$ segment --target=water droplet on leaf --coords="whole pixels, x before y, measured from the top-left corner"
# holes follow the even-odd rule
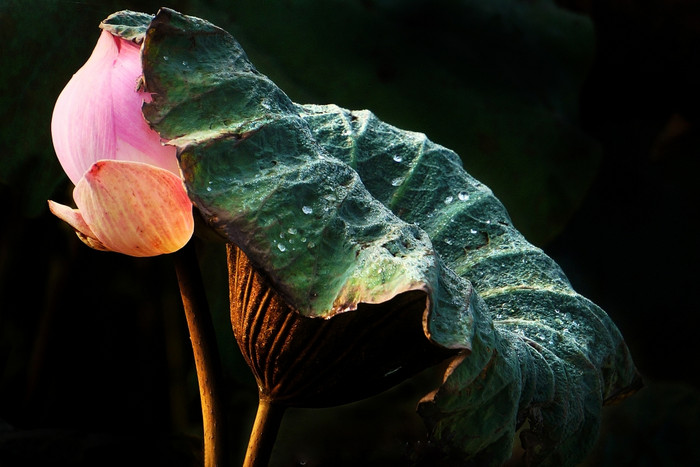
[[[303,206],[302,208],[302,212],[305,214],[311,214],[313,213],[313,209],[309,206]]]

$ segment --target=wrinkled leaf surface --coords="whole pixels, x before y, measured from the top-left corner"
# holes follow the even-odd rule
[[[512,224],[505,209],[488,188],[466,173],[457,154],[428,140],[423,134],[404,131],[382,122],[367,111],[350,111],[334,106],[295,105],[273,82],[257,72],[233,37],[209,23],[163,9],[146,29],[143,56],[145,88],[155,96],[143,113],[160,135],[177,146],[183,174],[191,199],[215,228],[238,246],[265,271],[291,304],[303,315],[325,317],[353,310],[359,302],[378,303],[406,290],[424,290],[431,299],[425,333],[437,344],[466,350],[452,362],[441,387],[422,401],[419,409],[446,455],[497,466],[509,457],[516,429],[527,423],[521,436],[531,462],[555,465],[573,464],[582,458],[596,438],[603,401],[622,395],[637,376],[620,332],[602,310],[573,290],[561,269],[539,249],[528,243]],[[134,17],[122,12],[107,21],[114,32],[122,16]]]

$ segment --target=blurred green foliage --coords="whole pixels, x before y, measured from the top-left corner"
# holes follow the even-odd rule
[[[517,226],[536,243],[544,243],[558,232],[580,202],[593,177],[599,158],[597,145],[578,128],[578,94],[593,57],[593,26],[588,18],[556,7],[552,2],[474,1],[441,1],[428,4],[419,0],[362,2],[333,0],[325,2],[302,1],[267,4],[256,2],[177,2],[171,7],[208,19],[233,33],[243,44],[256,66],[281,85],[294,101],[305,103],[333,103],[350,108],[371,108],[380,118],[402,128],[426,133],[431,139],[455,150],[478,179],[485,179],[511,210]],[[111,12],[121,9],[156,12],[155,2],[69,2],[58,0],[10,0],[3,14],[2,38],[8,52],[3,55],[0,83],[16,85],[3,105],[2,140],[8,155],[0,173],[1,181],[23,191],[22,202],[28,215],[36,215],[62,178],[52,154],[46,119],[36,117],[50,115],[55,96],[89,54],[98,33],[97,24]],[[50,37],[52,24],[61,24],[62,38]],[[31,129],[37,135],[30,138],[17,128]],[[45,70],[51,70],[52,80],[46,80]]]

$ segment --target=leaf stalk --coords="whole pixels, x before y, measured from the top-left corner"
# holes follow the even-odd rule
[[[286,407],[286,406],[274,403],[261,395],[255,419],[245,457],[243,467],[264,467],[268,465]]]

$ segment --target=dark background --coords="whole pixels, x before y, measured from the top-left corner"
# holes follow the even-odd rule
[[[700,437],[698,262],[699,166],[700,2],[686,0],[476,1],[274,1],[173,0],[167,6],[211,21],[235,35],[256,65],[299,103],[334,103],[348,108],[373,110],[381,119],[406,129],[424,132],[433,140],[459,152],[469,173],[491,187],[508,208],[517,228],[561,264],[576,289],[604,308],[622,330],[647,386],[618,407],[607,408],[599,445],[587,463],[591,465],[686,465],[700,462],[695,446]],[[0,7],[0,191],[3,208],[0,235],[0,465],[63,465],[188,465],[195,461],[201,422],[195,373],[171,258],[136,259],[92,251],[79,242],[70,229],[47,211],[46,199],[72,204],[71,187],[52,151],[49,126],[54,101],[71,75],[85,62],[97,39],[99,22],[112,12],[125,8],[156,13],[159,1],[116,1],[2,0]],[[273,461],[280,465],[406,464],[425,447],[421,423],[412,410],[429,374],[378,397],[336,409],[292,410],[286,415]],[[201,244],[202,264],[224,356],[233,452],[241,458],[256,405],[256,387],[239,354],[227,324],[225,265],[221,245]]]

